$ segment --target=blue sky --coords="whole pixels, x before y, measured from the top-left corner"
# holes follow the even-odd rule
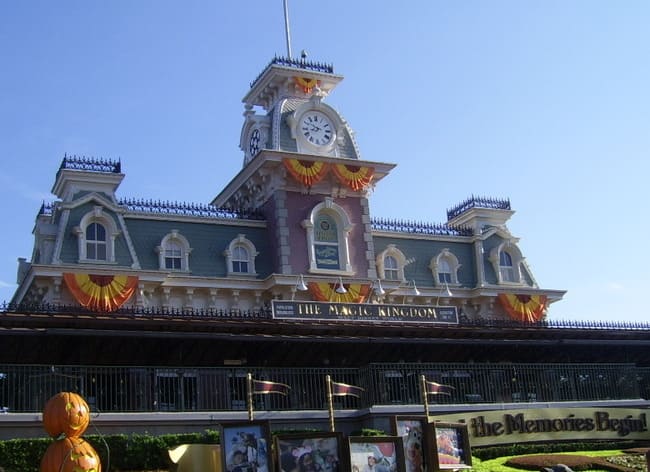
[[[448,209],[471,195],[509,198],[516,212],[508,224],[541,287],[568,290],[564,300],[553,305],[548,315],[553,319],[644,321],[649,318],[639,298],[650,285],[650,258],[645,239],[650,232],[646,186],[650,170],[650,2],[630,0],[460,1],[414,0],[399,2],[332,0],[325,2],[289,0],[293,56],[305,49],[310,60],[332,63],[336,72],[346,77],[328,99],[353,126],[364,159],[398,163],[397,168],[379,184],[370,200],[373,216],[443,223]],[[3,153],[0,180],[1,215],[0,300],[9,300],[14,292],[18,256],[31,259],[33,221],[42,201],[53,201],[49,192],[64,153],[121,160],[126,175],[118,196],[208,203],[242,166],[243,154],[238,147],[244,109],[241,101],[249,85],[274,55],[286,55],[282,0],[217,1],[119,0],[0,1],[0,141]]]

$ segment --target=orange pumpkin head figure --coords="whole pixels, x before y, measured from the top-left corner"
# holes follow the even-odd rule
[[[70,438],[75,437],[79,437],[85,432],[90,420],[90,412],[87,402],[79,395],[72,392],[60,392],[49,399],[44,408],[43,413],[43,426],[47,433],[52,437],[56,438],[63,435]]]
[[[62,439],[54,441],[47,449],[41,461],[39,472],[101,472],[101,463],[98,455],[94,448],[87,442],[83,438],[67,437]]]

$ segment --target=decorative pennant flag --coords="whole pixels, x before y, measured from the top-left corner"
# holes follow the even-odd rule
[[[97,312],[112,312],[118,309],[130,298],[137,288],[138,282],[138,276],[114,275],[97,275],[82,273],[64,273],[63,278],[68,288],[79,304],[92,311]]]
[[[354,396],[360,399],[362,392],[366,391],[362,388],[348,384],[331,381],[331,392],[332,396]]]
[[[342,303],[363,303],[367,300],[371,290],[371,284],[348,284],[344,285],[345,293],[339,293],[336,290],[340,283],[316,282],[309,282],[308,289],[314,300],[319,301]]]
[[[353,190],[356,191],[362,190],[369,186],[374,175],[374,168],[341,164],[337,164],[332,167],[334,173],[342,183],[346,185]]]
[[[440,384],[435,382],[429,381],[425,381],[426,394],[438,394],[451,395],[451,390],[455,389],[453,386]]]
[[[279,383],[270,381],[258,380],[252,379],[253,387],[253,393],[258,394],[264,394],[277,393],[283,395],[288,395],[290,388],[287,384]]]
[[[329,169],[329,165],[327,163],[320,161],[313,161],[285,158],[283,161],[284,166],[295,179],[307,187],[311,187],[322,179],[327,173]]]
[[[536,322],[543,318],[548,303],[547,296],[543,295],[527,295],[505,294],[499,294],[498,299],[510,317],[514,320],[525,322]]]

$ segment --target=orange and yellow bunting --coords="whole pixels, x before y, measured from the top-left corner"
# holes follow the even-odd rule
[[[138,282],[138,276],[114,275],[97,275],[81,273],[64,273],[63,278],[68,288],[78,302],[83,306],[94,312],[112,312],[118,309],[130,298],[137,288]]]
[[[371,289],[370,284],[344,284],[345,293],[338,293],[336,289],[340,283],[314,282],[308,284],[309,291],[315,301],[320,301],[342,303],[363,303],[368,299]]]
[[[363,190],[371,183],[374,173],[374,169],[370,167],[355,166],[342,164],[337,164],[333,166],[333,171],[340,181],[355,191]]]
[[[293,159],[286,158],[288,159],[283,159],[283,164],[292,176],[299,182],[308,187],[310,187],[321,180],[327,173],[329,167],[327,163],[318,161],[312,161]]]
[[[535,322],[540,320],[544,315],[547,305],[547,296],[543,295],[527,295],[505,294],[499,294],[498,297],[500,302],[510,317],[515,320],[526,322]]]
[[[296,84],[302,88],[303,92],[307,94],[311,92],[315,86],[320,85],[319,80],[312,78],[294,77]]]

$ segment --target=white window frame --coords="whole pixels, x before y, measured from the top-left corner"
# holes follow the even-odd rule
[[[435,282],[437,286],[450,285],[459,285],[458,272],[461,266],[457,258],[448,248],[444,248],[440,253],[431,259],[429,267]],[[447,282],[441,279],[440,275],[442,267],[446,263],[451,271],[449,273],[451,280]]]
[[[386,249],[378,254],[376,258],[376,262],[378,273],[378,277],[382,280],[396,280],[399,282],[405,282],[404,270],[407,260],[404,254],[393,244],[389,244]],[[397,262],[397,279],[390,279],[386,277],[386,268],[385,263],[386,257],[391,257]]]
[[[81,219],[79,225],[73,228],[73,232],[77,238],[79,263],[89,263],[98,264],[115,263],[115,239],[121,234],[116,223],[112,217],[104,213],[102,206],[95,206],[92,211],[85,214]],[[92,259],[88,258],[87,244],[90,242],[86,239],[86,235],[87,229],[94,223],[100,225],[105,229],[105,237],[106,259]]]
[[[169,272],[189,272],[190,270],[189,259],[192,249],[187,238],[180,234],[178,230],[174,229],[163,238],[159,246],[155,249],[159,258],[159,270]],[[166,266],[167,252],[171,244],[174,244],[180,247],[180,259],[181,265],[180,269],[176,268],[167,268]],[[175,259],[179,257],[174,256]]]
[[[335,203],[331,197],[326,197],[324,202],[317,204],[312,210],[309,216],[309,219],[303,220],[302,225],[306,232],[309,263],[309,272],[316,274],[347,275],[354,275],[351,264],[349,250],[349,238],[353,225],[346,211],[340,206]],[[321,212],[333,219],[336,224],[337,229],[338,255],[339,259],[338,261],[339,269],[331,269],[318,267],[316,257],[315,245],[317,242],[315,236],[315,226]]]
[[[236,238],[231,241],[228,246],[223,252],[223,254],[226,259],[226,267],[228,276],[256,276],[255,260],[259,253],[256,249],[255,245],[250,240],[246,238],[244,234],[239,234]],[[245,261],[240,260],[233,257],[236,252],[237,248],[243,248],[247,253],[248,259]],[[247,272],[234,271],[234,262],[247,262]]]
[[[508,241],[505,241],[490,251],[489,260],[492,264],[497,278],[497,283],[501,285],[521,285],[523,278],[522,280],[521,266],[524,260],[523,256],[517,246]],[[512,262],[512,267],[503,267],[501,264],[501,253],[507,253]],[[510,277],[504,277],[504,273],[509,273],[511,268],[512,280],[506,280]]]

